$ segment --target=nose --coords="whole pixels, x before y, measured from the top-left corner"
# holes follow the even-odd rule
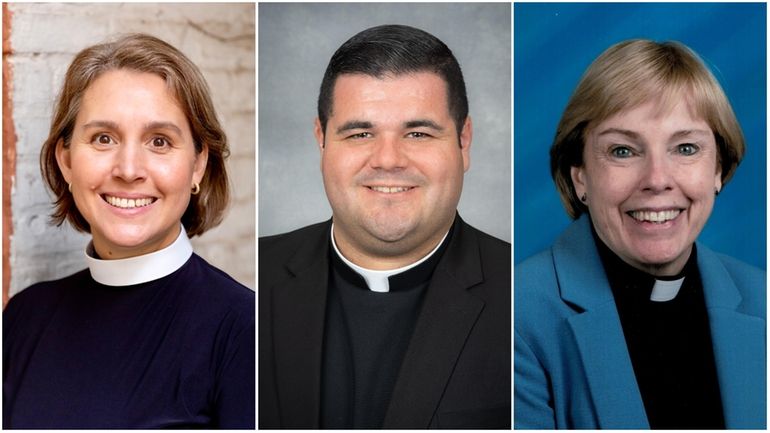
[[[370,167],[385,170],[393,170],[405,168],[408,164],[408,158],[403,147],[404,145],[398,137],[390,136],[385,136],[373,143],[374,147],[370,159]]]
[[[650,154],[644,166],[641,182],[641,186],[642,190],[654,193],[658,193],[673,189],[674,183],[672,177],[674,167],[666,160],[665,155]]]
[[[126,182],[132,182],[146,178],[145,163],[146,165],[145,156],[141,144],[135,143],[122,143],[114,155],[115,157],[113,164],[112,175]]]

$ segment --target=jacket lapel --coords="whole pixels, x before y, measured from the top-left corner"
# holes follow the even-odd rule
[[[766,389],[765,322],[760,318],[740,312],[738,309],[743,299],[729,274],[719,259],[710,249],[698,244],[698,263],[701,274],[706,304],[708,311],[715,360],[726,426],[728,428],[739,428],[764,429],[766,422]]]
[[[584,215],[566,231],[553,247],[554,262],[562,298],[584,312],[569,318],[568,323],[579,352],[589,386],[589,390],[595,409],[600,428],[649,428],[644,407],[632,367],[616,306],[592,236],[588,217]]]
[[[435,271],[427,291],[415,329],[401,367],[384,421],[383,428],[427,428],[439,404],[442,395],[467,338],[485,303],[468,292],[468,288],[483,281],[478,242],[474,234],[465,228],[465,223],[457,216],[451,242]]]
[[[274,290],[274,311],[282,313],[274,316],[274,346],[277,384],[278,384],[282,423],[283,428],[296,428],[319,427],[322,349],[328,279],[328,256],[330,229],[330,224],[325,224],[320,236],[298,251],[288,263],[287,268],[291,276],[286,282],[280,284],[281,290]]]

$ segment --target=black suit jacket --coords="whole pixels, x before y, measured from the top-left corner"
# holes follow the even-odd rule
[[[458,215],[447,249],[437,265],[427,290],[413,334],[401,366],[384,422],[383,428],[510,428],[511,340],[511,267],[510,244],[490,236],[466,224]],[[289,233],[259,239],[259,428],[319,428],[321,387],[321,367],[329,266],[330,220]]]

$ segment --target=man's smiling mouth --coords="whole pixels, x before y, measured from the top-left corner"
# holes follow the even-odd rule
[[[151,204],[156,201],[156,198],[151,197],[134,199],[121,198],[107,195],[106,194],[101,196],[106,202],[115,207],[125,209],[129,209],[143,207]]]
[[[410,190],[415,187],[393,186],[395,187],[381,186],[368,186],[368,188],[374,191],[384,193],[396,193],[405,192]]]

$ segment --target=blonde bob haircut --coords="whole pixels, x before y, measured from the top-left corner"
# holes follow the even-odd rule
[[[217,118],[205,79],[197,67],[180,51],[160,39],[144,34],[129,34],[110,42],[94,45],[79,52],[68,68],[61,91],[56,102],[49,134],[42,147],[40,158],[41,173],[47,185],[55,196],[54,211],[51,217],[53,223],[60,226],[66,219],[79,231],[90,233],[90,226],[77,208],[56,160],[56,146],[60,141],[65,148],[70,145],[77,115],[81,106],[83,95],[93,81],[106,72],[120,69],[154,74],[164,79],[168,88],[174,96],[188,121],[197,154],[208,149],[208,159],[199,194],[191,196],[190,202],[181,219],[189,237],[199,235],[220,223],[229,200],[229,187],[224,160],[230,155],[226,136]]]
[[[721,168],[722,185],[728,182],[743,157],[745,150],[743,134],[729,102],[720,85],[695,52],[679,42],[666,42],[660,43],[648,40],[628,40],[611,46],[594,61],[586,71],[563,112],[550,153],[551,173],[563,204],[571,218],[576,219],[588,209],[577,196],[571,177],[571,167],[582,167],[585,138],[592,128],[617,113],[637,107],[649,101],[657,101],[660,112],[664,114],[682,99],[687,100],[694,113],[708,123],[714,134],[718,149],[718,164]]]

